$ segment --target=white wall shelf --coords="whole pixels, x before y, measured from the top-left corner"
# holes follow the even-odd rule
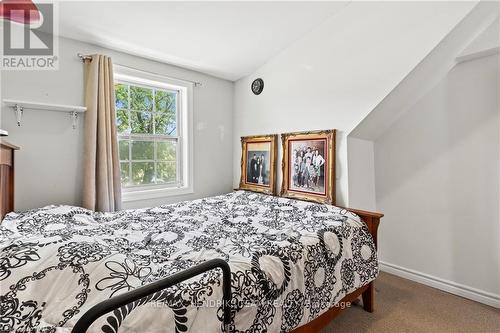
[[[72,116],[72,124],[74,130],[76,127],[76,123],[79,113],[84,113],[88,108],[81,106],[77,106],[57,104],[44,103],[25,101],[18,100],[4,99],[3,102],[7,107],[12,107],[16,115],[17,123],[20,127],[24,110],[42,110],[46,111],[67,112]]]

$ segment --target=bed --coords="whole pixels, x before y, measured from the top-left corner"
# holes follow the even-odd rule
[[[91,332],[315,332],[329,322],[347,302],[362,295],[366,311],[373,311],[373,282],[378,273],[376,246],[376,233],[381,214],[349,210],[333,206],[277,197],[245,191],[236,191],[229,194],[145,209],[127,210],[114,213],[98,213],[72,206],[50,206],[21,213],[9,213],[0,226],[0,332],[71,332],[82,315],[103,302],[112,300],[217,258],[226,263],[230,269],[230,308],[223,303],[223,270],[211,269],[115,309],[95,321],[89,328]],[[224,316],[224,309],[229,309],[229,315]]]

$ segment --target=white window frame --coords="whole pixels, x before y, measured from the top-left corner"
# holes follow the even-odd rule
[[[122,201],[126,202],[153,199],[174,196],[189,194],[194,192],[193,183],[193,119],[193,83],[172,78],[119,65],[114,65],[114,79],[115,83],[124,83],[161,89],[178,91],[177,134],[178,153],[177,158],[177,174],[178,180],[177,184],[153,185],[122,187]]]

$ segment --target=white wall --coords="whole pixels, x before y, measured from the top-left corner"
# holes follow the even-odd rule
[[[343,11],[327,20],[287,48],[251,75],[236,82],[234,99],[233,184],[238,185],[240,173],[239,157],[241,153],[239,136],[335,128],[339,130],[337,149],[337,200],[340,205],[348,204],[347,146],[346,135],[403,79],[472,8],[474,3],[467,2],[441,3],[429,2],[351,2]],[[262,77],[266,83],[263,93],[258,96],[252,95],[249,84],[257,77]],[[277,184],[281,185],[281,176],[279,172]]]
[[[374,152],[374,146],[372,141],[365,140],[348,136],[347,140],[348,150],[348,167],[349,165],[348,182],[349,206],[355,208],[360,208],[371,211],[376,211],[375,190]]]
[[[458,64],[447,76],[394,123],[375,143],[376,205],[385,215],[380,227],[379,238],[380,260],[394,267],[417,272],[430,278],[431,284],[444,280],[448,286],[456,285],[459,293],[493,305],[500,306],[500,192],[500,55],[494,55]]]
[[[1,77],[1,97],[5,98],[62,104],[83,105],[83,65],[76,55],[78,51],[85,54],[100,53],[111,55],[115,63],[168,76],[203,82],[201,86],[194,89],[194,194],[146,201],[126,202],[123,207],[130,208],[156,205],[169,202],[197,198],[230,191],[232,187],[232,167],[230,162],[232,158],[232,111],[233,83],[203,74],[79,42],[72,40],[60,38],[59,71],[3,71]],[[9,131],[8,141],[22,147],[16,154],[16,210],[23,210],[42,206],[48,204],[64,204],[81,205],[83,137],[83,118],[79,123],[77,130],[72,129],[69,115],[63,113],[26,110],[21,128],[16,126],[14,112],[2,105],[0,127]]]

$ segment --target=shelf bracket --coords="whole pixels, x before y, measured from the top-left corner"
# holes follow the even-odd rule
[[[75,130],[77,125],[78,113],[76,111],[72,111],[71,113],[70,111],[70,114],[72,118],[72,126],[73,130]]]
[[[23,107],[17,104],[13,107],[16,115],[16,119],[18,127],[19,126],[21,126],[22,117],[23,113]]]

